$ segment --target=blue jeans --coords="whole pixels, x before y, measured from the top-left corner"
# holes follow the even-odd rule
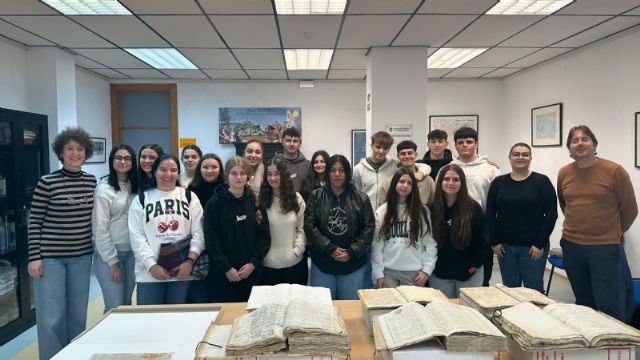
[[[429,284],[431,288],[438,289],[442,291],[447,297],[452,298],[458,298],[460,288],[469,287],[478,287],[482,286],[484,275],[483,266],[481,266],[470,278],[464,281],[461,281],[453,279],[445,279],[439,278],[433,273],[429,279]]]
[[[186,302],[190,281],[165,281],[161,282],[137,282],[137,304],[140,305],[163,304],[185,304]]]
[[[41,279],[33,279],[33,283],[35,299],[39,354],[40,359],[47,360],[52,357],[85,329],[86,325],[92,255],[64,258],[43,258],[43,273]]]
[[[367,282],[371,280],[370,276],[365,280],[366,270],[366,265],[349,274],[343,275],[337,275],[324,273],[311,262],[310,286],[316,286],[325,287],[330,289],[332,300],[354,300],[358,299],[357,290],[365,288]]]
[[[510,287],[518,287],[522,286],[544,292],[543,280],[546,262],[549,249],[549,244],[544,248],[544,252],[540,259],[536,260],[531,259],[529,252],[530,246],[517,246],[503,243],[504,252],[503,256],[498,258],[499,262],[503,285]]]
[[[564,262],[564,267],[568,277],[578,305],[584,305],[603,312],[624,322],[628,321],[633,310],[634,290],[630,272],[623,247],[619,244],[595,245],[580,245],[561,238],[560,244],[563,250]]]
[[[96,277],[100,285],[102,292],[105,306],[103,312],[104,313],[108,312],[110,309],[115,308],[121,305],[131,305],[131,301],[133,290],[135,286],[135,275],[134,271],[135,263],[135,259],[132,251],[126,251],[122,252],[118,252],[118,257],[120,268],[123,274],[123,279],[119,282],[112,282],[110,276],[110,266],[102,260],[101,256],[96,251],[94,254],[94,265]]]

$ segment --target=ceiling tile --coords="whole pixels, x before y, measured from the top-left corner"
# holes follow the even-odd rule
[[[247,69],[284,70],[285,68],[283,54],[281,50],[277,49],[233,49],[234,53],[244,68]]]
[[[325,79],[326,75],[327,75],[327,71],[321,70],[298,70],[296,71],[289,71],[288,73],[290,79],[309,80],[318,80]]]
[[[506,65],[510,67],[520,67],[524,68],[532,66],[540,62],[553,58],[571,50],[573,50],[569,48],[544,48],[527,56],[512,63]]]
[[[274,16],[210,16],[214,24],[218,29],[225,40],[231,48],[280,48],[280,44],[279,40]]]
[[[169,47],[169,45],[143,23],[135,17],[131,16],[72,16],[71,18],[116,44],[122,47]]]
[[[168,77],[158,71],[154,69],[116,69],[119,71],[135,79],[167,79]]]
[[[195,1],[158,0],[118,0],[131,11],[137,14],[202,14],[202,13]]]
[[[394,46],[411,45],[425,45],[435,47],[439,47],[446,43],[447,41],[477,17],[473,15],[415,15],[393,44]]]
[[[477,78],[495,69],[496,68],[457,68],[446,75],[444,78]]]
[[[333,59],[331,65],[331,69],[366,69],[367,65],[367,59],[366,54],[367,50],[358,50],[342,49],[338,49],[334,52]]]
[[[225,47],[223,43],[207,19],[203,14],[196,16],[144,16],[141,18],[151,26],[166,39],[170,42],[173,47]]]
[[[104,65],[99,63],[80,55],[75,55],[75,64],[84,68],[93,68],[91,69],[100,68],[105,68],[105,66]]]
[[[9,23],[5,22],[0,19],[0,35],[4,36],[13,40],[29,46],[40,45],[54,45],[48,41],[30,33],[19,28]]]
[[[635,25],[640,24],[640,17],[620,16],[621,17],[616,17],[604,23],[585,31],[559,43],[553,45],[553,46],[564,47],[579,47],[587,44]]]
[[[113,47],[113,45],[90,32],[79,25],[64,17],[60,16],[7,16],[2,18],[11,23],[19,26],[51,41],[66,47]]]
[[[202,71],[198,70],[173,70],[163,69],[162,71],[169,76],[174,79],[209,79]]]
[[[395,0],[391,1],[387,0],[351,0],[347,13],[350,14],[409,14],[413,13],[420,4],[420,0]]]
[[[632,10],[628,12],[624,14],[626,15],[640,15],[640,7],[638,7],[633,10]]]
[[[631,9],[640,5],[640,1],[636,0],[579,0],[572,3],[556,13],[557,14],[567,14],[590,15],[616,15]]]
[[[523,57],[537,50],[539,48],[508,48],[504,47],[502,48],[493,48],[486,51],[462,65],[462,67],[501,67],[507,64]]]
[[[439,78],[451,71],[453,69],[445,69],[437,68],[435,69],[428,69],[427,72],[427,77],[430,78]]]
[[[58,14],[54,9],[44,4],[37,0],[2,0],[0,3],[0,14],[5,15],[15,15],[26,14],[35,15],[54,14]]]
[[[483,14],[496,3],[496,0],[429,0],[423,5],[419,11],[419,13],[428,14]]]
[[[241,80],[248,79],[245,73],[241,70],[204,70],[213,80],[220,79],[226,79]]]
[[[566,37],[577,33],[608,18],[604,16],[566,16],[552,15],[537,23],[529,28],[500,44],[502,46],[544,47]]]
[[[448,47],[489,47],[494,46],[510,36],[515,34],[535,22],[544,18],[544,16],[533,16],[515,15],[511,16],[495,15],[483,15],[445,45]]]
[[[338,46],[341,48],[367,48],[371,46],[387,46],[396,35],[402,26],[410,16],[407,15],[365,15],[361,16],[347,16],[343,27]]]
[[[266,0],[199,0],[206,13],[211,14],[273,14],[273,8],[270,1]]]
[[[344,79],[361,80],[366,77],[366,70],[333,70],[333,69],[329,71],[328,79]]]
[[[90,71],[94,72],[111,79],[128,79],[128,77],[127,76],[113,70],[109,69],[91,69]]]
[[[286,71],[282,70],[247,70],[247,72],[252,79],[256,80],[279,79],[285,80],[287,79],[286,75]]]
[[[329,16],[325,15],[311,16],[302,16],[291,15],[287,16],[279,16],[278,19],[284,48],[333,48],[335,44],[342,18],[342,16]]]
[[[111,68],[149,68],[151,67],[125,51],[118,49],[79,49],[77,48],[72,50],[93,60],[101,63]]]
[[[240,67],[230,52],[226,49],[206,49],[184,48],[180,48],[179,51],[196,65],[200,68],[215,69],[240,69]]]
[[[523,69],[521,68],[501,68],[482,76],[484,78],[501,78],[512,74],[521,70]]]

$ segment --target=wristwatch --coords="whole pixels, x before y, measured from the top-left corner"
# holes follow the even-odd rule
[[[185,260],[185,261],[190,263],[193,267],[194,266],[197,260],[198,259],[192,259],[194,258],[187,257]]]

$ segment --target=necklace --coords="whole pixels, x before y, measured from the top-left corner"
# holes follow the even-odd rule
[[[79,197],[71,197],[69,193],[66,194],[66,199],[69,205],[87,205],[89,201],[89,197],[86,195]],[[64,187],[67,192],[69,188],[66,182],[67,176],[66,174],[63,174],[63,181]],[[82,178],[82,185],[83,189],[87,184],[85,180],[82,176],[82,174],[80,174],[79,178]]]

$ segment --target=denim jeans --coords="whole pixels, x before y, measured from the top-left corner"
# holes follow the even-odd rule
[[[530,247],[526,246],[517,246],[503,243],[504,252],[503,256],[498,258],[503,285],[510,287],[518,287],[522,286],[544,292],[544,283],[543,279],[549,248],[549,244],[544,248],[544,252],[540,259],[536,260],[531,259],[529,252]]]
[[[94,254],[94,265],[96,277],[100,285],[102,292],[105,306],[103,312],[104,313],[120,305],[131,305],[131,301],[133,290],[135,286],[135,275],[134,271],[135,263],[135,259],[132,251],[128,251],[120,252],[119,250],[118,255],[119,264],[123,274],[123,279],[119,282],[112,282],[110,276],[110,266],[102,260],[101,256],[96,251]]]
[[[311,267],[310,284],[312,286],[317,286],[329,288],[333,300],[354,300],[358,299],[357,290],[365,288],[367,282],[370,282],[371,278],[369,275],[365,280],[366,272],[366,265],[349,274],[343,275],[337,275],[324,273],[312,263]]]
[[[433,273],[429,279],[430,287],[441,290],[447,297],[452,298],[459,298],[459,289],[466,287],[478,287],[482,286],[484,275],[483,267],[481,266],[470,278],[465,281],[461,281],[452,279],[443,279],[439,278]]]
[[[64,258],[43,258],[42,278],[33,280],[35,299],[39,354],[40,359],[47,360],[52,357],[85,329],[86,325],[92,255]]]
[[[632,313],[634,290],[630,272],[623,247],[619,244],[595,245],[580,245],[561,238],[560,244],[563,250],[564,262],[564,267],[568,277],[578,305],[588,306],[614,317],[624,322],[628,321]]]
[[[186,302],[190,281],[165,281],[161,282],[137,282],[137,304],[140,305],[163,304],[185,304]]]

